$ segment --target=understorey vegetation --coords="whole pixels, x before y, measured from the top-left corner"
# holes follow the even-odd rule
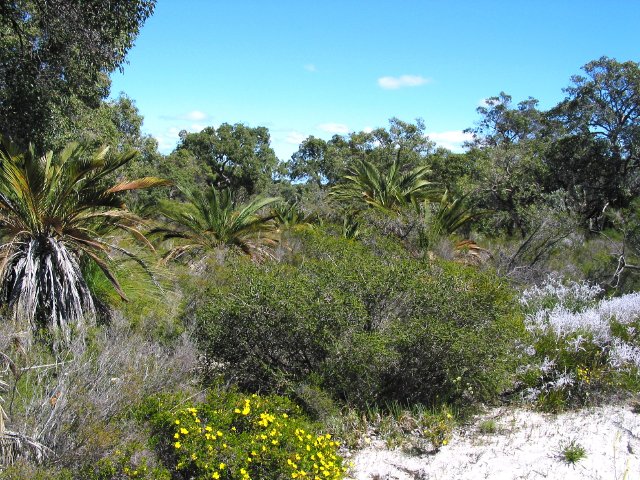
[[[640,266],[640,65],[604,57],[588,63],[565,91],[566,99],[546,112],[532,98],[515,105],[503,91],[478,108],[479,118],[464,154],[435,147],[425,134],[425,123],[391,119],[389,126],[323,140],[309,136],[289,160],[278,159],[271,148],[268,128],[225,124],[182,135],[179,145],[168,155],[159,154],[155,140],[141,134],[142,117],[126,95],[107,102],[105,76],[119,65],[155,2],[91,2],[87,11],[110,27],[94,32],[106,48],[81,50],[96,61],[73,66],[73,58],[51,52],[51,78],[39,78],[22,100],[9,81],[0,81],[0,117],[9,128],[0,147],[0,478],[7,479],[341,479],[348,475],[347,449],[358,448],[373,430],[390,444],[434,452],[451,442],[454,423],[480,406],[506,402],[555,411],[623,398],[640,390],[640,296],[637,291]],[[64,28],[65,18],[46,19],[39,2],[9,2],[12,25],[0,40],[0,53],[18,67],[31,56],[16,54],[11,45],[45,49],[41,28]],[[94,26],[71,8],[55,15],[75,15],[78,29],[88,35]],[[566,448],[565,460],[575,464],[585,453]]]

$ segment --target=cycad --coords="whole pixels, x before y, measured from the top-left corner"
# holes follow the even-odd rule
[[[366,160],[360,160],[349,170],[349,174],[344,176],[341,183],[332,189],[331,195],[338,199],[362,201],[369,206],[389,214],[395,214],[403,207],[410,205],[417,206],[419,201],[433,197],[437,192],[435,186],[425,178],[429,171],[424,165],[403,173],[401,163],[397,157],[385,171],[381,171],[372,163]]]
[[[245,204],[236,205],[229,189],[219,190],[211,187],[204,191],[183,191],[188,200],[186,204],[165,203],[161,205],[161,213],[169,220],[172,226],[157,228],[153,232],[161,235],[164,240],[179,239],[179,243],[168,251],[164,260],[177,258],[188,252],[194,254],[224,246],[235,248],[246,254],[259,259],[270,255],[270,250],[278,244],[279,236],[276,223],[271,215],[262,216],[257,213],[262,209],[282,200],[276,197],[265,198],[257,197]]]
[[[424,224],[420,232],[420,242],[424,247],[432,248],[439,239],[452,235],[471,222],[481,216],[486,214],[486,211],[475,210],[468,205],[466,196],[450,199],[449,192],[445,190],[442,196],[437,203],[424,202],[423,206]],[[466,240],[456,244],[455,250],[469,250],[478,251],[472,246],[476,243]]]
[[[450,199],[448,191],[445,191],[440,199],[435,213],[432,218],[432,228],[437,230],[438,235],[443,234],[450,235],[480,216],[487,212],[481,211],[475,211],[467,204],[466,197],[461,197]],[[425,204],[425,212],[429,210]]]
[[[15,315],[30,322],[35,329],[46,326],[54,333],[57,340],[69,341],[73,325],[79,328],[95,314],[93,298],[82,273],[81,264],[84,260],[95,262],[122,297],[127,298],[109,267],[110,253],[119,252],[137,260],[132,253],[107,240],[105,235],[117,228],[145,242],[144,237],[137,228],[140,219],[126,210],[122,197],[122,192],[167,184],[165,180],[149,177],[113,185],[108,182],[111,174],[134,158],[135,152],[109,157],[107,147],[93,153],[78,144],[71,144],[58,154],[49,152],[41,156],[36,155],[33,148],[23,152],[3,140],[0,152],[0,275],[1,300],[11,307]]]
[[[271,210],[273,216],[278,225],[281,230],[301,230],[311,227],[317,219],[310,215],[305,213],[299,206],[297,202],[291,204],[284,202],[279,202]]]

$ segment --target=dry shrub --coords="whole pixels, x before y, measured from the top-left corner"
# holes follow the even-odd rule
[[[146,443],[144,435],[131,417],[131,410],[150,394],[187,389],[197,360],[197,354],[186,333],[169,346],[163,345],[132,329],[124,318],[116,316],[108,327],[99,328],[92,332],[86,344],[78,341],[54,358],[38,341],[31,344],[16,342],[16,331],[8,324],[2,324],[0,335],[0,349],[13,363],[13,368],[0,372],[0,379],[8,384],[4,405],[10,419],[7,423],[13,430],[49,447],[60,464],[75,466],[96,461],[119,446],[129,442]]]

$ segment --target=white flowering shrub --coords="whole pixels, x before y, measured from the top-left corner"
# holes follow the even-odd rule
[[[528,313],[552,309],[557,306],[561,306],[567,310],[574,312],[592,306],[596,303],[598,298],[603,292],[600,286],[586,282],[564,282],[562,278],[556,275],[550,275],[541,285],[532,287],[525,290],[522,294],[520,302]]]
[[[638,373],[640,369],[640,293],[629,294],[615,298],[597,300],[602,293],[600,287],[583,283],[564,283],[556,277],[550,279],[542,285],[526,290],[521,297],[521,302],[527,314],[525,320],[526,327],[531,336],[530,343],[522,347],[523,364],[518,372],[524,387],[523,396],[526,400],[538,402],[542,406],[552,410],[560,409],[566,406],[585,403],[590,395],[620,388],[635,390],[640,384]]]

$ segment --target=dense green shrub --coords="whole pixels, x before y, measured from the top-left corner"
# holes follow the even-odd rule
[[[318,425],[310,422],[299,407],[285,397],[249,395],[216,390],[210,393],[203,403],[181,402],[180,408],[170,408],[176,403],[169,398],[161,399],[146,410],[154,430],[158,449],[163,452],[166,461],[178,478],[243,480],[256,479],[281,480],[295,478],[342,479],[346,469],[337,451],[338,443],[328,434],[320,434]]]
[[[317,384],[339,398],[358,404],[383,403],[391,400],[425,402],[492,398],[504,387],[513,368],[514,346],[524,329],[518,308],[510,290],[493,275],[451,263],[431,263],[403,257],[395,251],[388,255],[356,242],[316,233],[307,233],[299,239],[304,245],[289,261],[276,264],[256,265],[241,259],[231,261],[213,273],[204,301],[194,308],[198,342],[209,359],[219,363],[225,373],[247,389],[284,390],[300,382]]]
[[[161,465],[158,465],[155,456],[141,445],[136,443],[129,443],[114,451],[92,464],[86,464],[79,471],[75,478],[86,480],[136,479],[145,480],[171,480],[171,474],[168,469]]]

